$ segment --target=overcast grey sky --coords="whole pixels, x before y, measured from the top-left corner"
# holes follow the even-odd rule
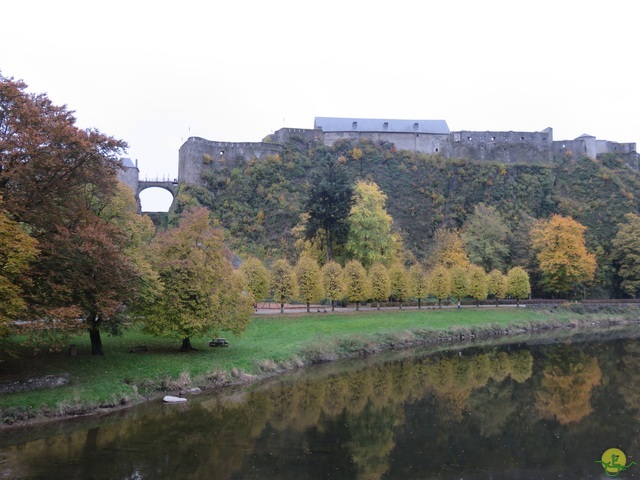
[[[586,132],[599,138],[623,142],[640,142],[638,79],[638,31],[640,1],[542,0],[535,2],[491,0],[430,1],[327,0],[318,2],[276,0],[174,1],[113,0],[109,2],[69,0],[22,0],[4,3],[0,8],[0,69],[3,75],[26,81],[32,91],[42,93],[75,111],[80,127],[92,127],[129,142],[128,156],[138,161],[142,178],[177,177],[179,147],[191,135],[219,141],[257,141],[283,126],[312,128],[315,116],[365,117],[399,119],[445,119],[452,130],[493,130],[538,131],[552,126],[555,140],[572,139]],[[162,194],[143,197],[143,209],[162,209]]]

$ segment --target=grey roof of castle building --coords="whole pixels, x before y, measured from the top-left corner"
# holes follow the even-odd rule
[[[125,168],[137,168],[134,164],[130,158],[124,157],[122,158],[120,158],[120,160],[122,164]]]
[[[445,134],[451,133],[445,120],[404,120],[382,119],[345,118],[327,117],[316,117],[314,123],[314,128],[321,128],[323,132],[346,132],[350,131],[359,132],[377,132],[410,133]]]

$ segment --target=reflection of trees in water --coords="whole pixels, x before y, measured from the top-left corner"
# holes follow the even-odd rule
[[[627,343],[624,348],[624,352],[618,364],[611,369],[619,376],[618,386],[618,392],[624,399],[627,405],[633,412],[635,418],[640,420],[640,343]]]
[[[311,447],[305,445],[322,433],[337,417],[344,415],[348,433],[343,443],[360,478],[380,478],[388,468],[388,457],[395,447],[394,430],[404,422],[403,409],[406,402],[418,402],[427,395],[435,394],[442,404],[443,417],[460,418],[473,391],[484,386],[489,379],[504,378],[514,371],[512,359],[524,358],[530,375],[531,356],[528,351],[510,355],[504,352],[490,352],[473,355],[442,355],[380,364],[343,374],[288,383],[283,382],[265,390],[257,390],[227,399],[218,397],[184,406],[172,406],[116,424],[106,424],[85,432],[79,431],[49,444],[44,441],[30,443],[20,451],[21,463],[34,466],[58,463],[56,458],[75,458],[75,465],[68,478],[86,478],[101,467],[117,478],[138,475],[144,478],[188,473],[191,478],[228,478],[246,464],[246,455],[257,447],[256,442],[263,438],[266,431],[285,432],[287,440],[291,435],[312,436],[300,442],[301,455]],[[141,448],[145,461],[140,462]],[[272,447],[273,438],[266,443]]]
[[[561,425],[579,421],[593,411],[590,401],[593,387],[601,383],[602,375],[597,358],[587,356],[584,352],[578,351],[569,346],[564,348],[570,349],[570,355],[559,349],[548,355],[542,373],[542,379],[535,395],[536,406],[542,418],[549,419],[555,418]]]
[[[532,376],[533,358],[528,350],[519,350],[506,355],[494,356],[497,373],[492,374],[491,355],[476,355],[472,363],[479,364],[477,369],[479,377],[477,381],[479,382],[487,376],[485,388],[479,388],[470,399],[468,407],[471,416],[477,424],[481,435],[485,437],[495,436],[501,433],[513,414],[519,409],[518,403],[513,398],[515,386],[512,382],[507,384],[497,382],[497,378],[505,378],[505,372],[517,383],[523,383]],[[488,378],[493,378],[494,382],[488,382]]]
[[[493,382],[480,390],[470,399],[469,406],[470,417],[477,423],[480,434],[484,437],[490,437],[495,436],[501,433],[514,412],[518,409],[518,404],[512,399],[514,388],[514,384],[502,385]]]
[[[571,431],[562,430],[557,438],[535,412],[547,419],[556,419],[555,428],[580,427],[580,433],[592,431],[592,424],[576,423],[591,411],[590,400],[601,380],[605,384],[616,375],[623,375],[625,383],[617,388],[621,400],[638,416],[640,401],[638,360],[640,348],[631,341],[619,360],[605,348],[587,355],[577,346],[543,346],[535,357],[526,349],[467,350],[385,363],[343,373],[279,383],[267,388],[252,390],[234,398],[217,397],[199,402],[196,396],[188,407],[172,406],[116,424],[105,424],[89,432],[76,432],[48,441],[31,442],[13,450],[22,468],[36,469],[73,459],[67,478],[89,478],[100,468],[115,478],[132,478],[135,471],[142,478],[234,478],[270,468],[274,478],[319,477],[325,474],[339,479],[338,470],[347,478],[379,478],[392,474],[411,452],[423,451],[422,476],[433,476],[434,461],[453,465],[491,464],[491,450],[505,444],[518,446],[503,452],[505,465],[516,465],[530,451],[540,452],[537,460],[555,453],[560,460],[565,453],[556,443],[556,438],[571,439]],[[587,452],[594,447],[585,440],[580,450]],[[451,451],[451,445],[461,445],[465,453]],[[606,369],[598,359],[612,357]],[[421,472],[405,471],[413,479]],[[620,424],[611,421],[612,433]]]
[[[340,414],[344,408],[344,398],[346,398],[349,387],[346,383],[342,381],[342,378],[335,375],[331,375],[326,379],[324,391],[325,393],[325,402],[323,406],[323,411],[330,417],[334,417]]]
[[[432,389],[440,399],[444,407],[445,415],[455,420],[460,420],[467,409],[468,400],[473,391],[483,387],[491,380],[498,384],[502,383],[506,378],[511,377],[521,383],[531,376],[533,361],[530,353],[525,350],[514,353],[509,353],[502,351],[496,351],[471,355],[448,357],[443,358],[435,362],[430,358],[424,360],[429,365],[423,372],[429,380],[426,386],[427,391]]]
[[[14,453],[19,456],[19,463],[27,466],[30,473],[26,478],[63,478],[71,480],[93,478],[179,478],[204,479],[229,478],[233,472],[242,468],[243,454],[252,449],[256,432],[261,432],[267,420],[269,408],[264,397],[255,397],[244,403],[231,403],[223,406],[220,402],[210,402],[206,408],[195,403],[186,408],[183,404],[152,409],[146,415],[134,416],[120,423],[106,423],[87,430],[79,430],[69,434],[28,443],[15,448]]]
[[[388,456],[395,446],[394,430],[401,416],[400,405],[375,406],[370,401],[358,415],[347,417],[351,439],[347,444],[353,461],[357,468],[357,479],[380,479],[388,469]]]
[[[510,372],[511,377],[518,383],[523,383],[530,378],[532,374],[533,360],[531,353],[527,350],[518,350],[512,353],[511,353],[509,358],[511,367]]]
[[[316,382],[306,381],[301,381],[294,384],[281,384],[274,387],[270,392],[268,396],[269,403],[271,406],[271,412],[268,420],[273,427],[278,430],[282,430],[288,428],[293,424],[298,429],[303,429],[317,424],[323,410],[323,406],[325,402],[325,390],[317,388]]]

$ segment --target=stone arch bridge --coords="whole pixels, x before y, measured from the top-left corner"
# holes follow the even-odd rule
[[[176,178],[172,179],[167,177],[141,180],[139,177],[139,171],[136,160],[135,164],[128,158],[121,158],[120,163],[122,168],[118,172],[118,180],[130,187],[134,194],[139,212],[141,208],[140,197],[140,193],[145,190],[151,188],[160,188],[170,192],[174,200],[178,192],[179,180]]]
[[[137,187],[135,196],[138,207],[139,210],[141,205],[140,198],[140,193],[145,190],[151,188],[160,188],[168,191],[172,196],[175,200],[178,191],[178,187],[179,183],[177,179],[171,180],[161,180],[157,179],[155,180],[139,180],[137,183]]]
[[[138,186],[136,194],[138,198],[141,192],[149,188],[160,188],[169,191],[175,199],[178,189],[178,179],[172,180],[150,180],[138,181]]]

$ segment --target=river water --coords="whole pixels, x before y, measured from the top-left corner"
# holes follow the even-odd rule
[[[559,340],[522,337],[517,343],[494,345],[466,345],[436,352],[434,348],[398,352],[314,367],[225,393],[193,395],[187,404],[169,405],[153,402],[103,417],[72,420],[44,427],[5,431],[0,441],[0,479],[501,479],[592,478],[640,478],[640,440],[640,344],[634,328],[626,331],[611,331]],[[622,451],[626,458],[618,458],[607,476],[603,466],[603,453],[613,447]]]

